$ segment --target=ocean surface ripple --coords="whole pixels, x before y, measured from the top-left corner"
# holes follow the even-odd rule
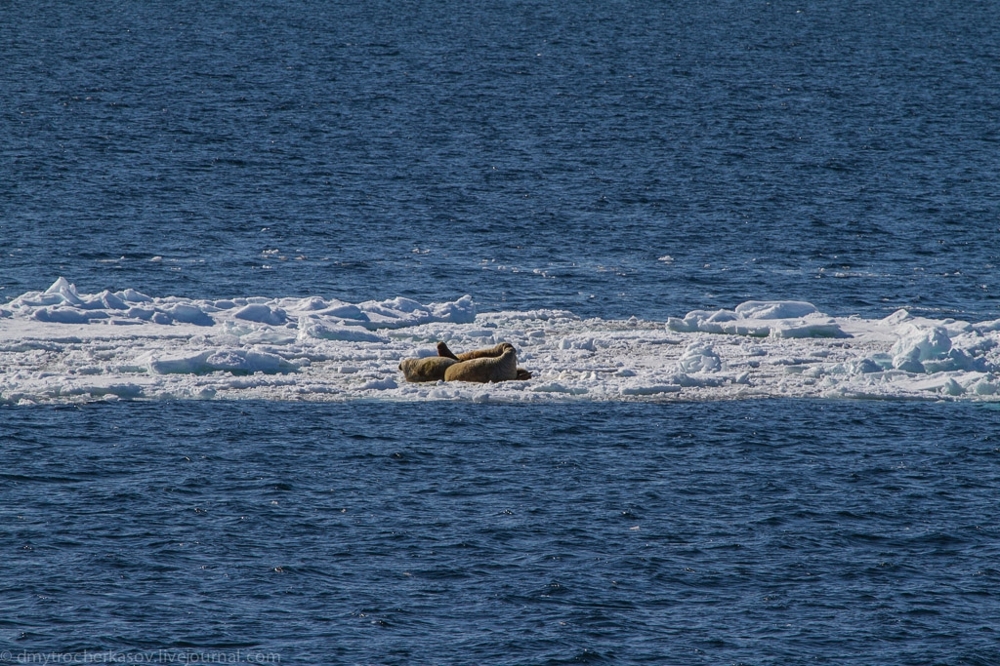
[[[5,409],[1,428],[4,487],[6,645],[40,651],[191,649],[201,647],[280,654],[282,663],[732,663],[785,664],[811,660],[842,664],[984,664],[995,654],[1000,576],[995,489],[1000,482],[999,411],[978,406],[953,404],[764,401],[564,407],[384,404],[165,403]]]
[[[406,296],[423,302],[451,300],[468,292],[487,309],[562,308],[583,316],[660,318],[757,299],[804,299],[832,312],[884,316],[899,308],[985,319],[999,317],[997,271],[1000,78],[992,8],[987,2],[954,9],[949,3],[825,3],[817,6],[630,2],[602,5],[496,3],[472,8],[459,3],[204,3],[116,4],[112,11],[56,3],[13,4],[0,25],[1,85],[6,100],[0,130],[0,222],[4,288],[9,298],[64,276],[93,290],[133,287],[145,292],[200,298],[232,293],[274,296],[323,294],[351,302]]]

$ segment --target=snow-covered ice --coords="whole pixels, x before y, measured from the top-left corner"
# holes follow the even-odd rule
[[[769,397],[1000,400],[1000,321],[974,323],[950,319],[925,319],[900,311],[879,320],[827,315],[811,304],[797,301],[750,301],[728,310],[698,311],[666,321],[583,319],[563,310],[477,313],[469,295],[448,303],[423,304],[406,298],[352,304],[317,296],[286,298],[238,297],[215,300],[151,297],[133,289],[85,295],[62,277],[45,291],[26,293],[0,306],[0,405],[122,399],[247,399],[337,401],[364,399],[504,401],[508,402],[720,400]],[[489,385],[454,383],[407,384],[397,370],[400,358],[432,355],[439,339],[458,352],[509,341],[518,349],[519,365],[533,372],[533,379]]]

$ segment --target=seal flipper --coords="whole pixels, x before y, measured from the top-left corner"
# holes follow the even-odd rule
[[[437,343],[437,351],[439,356],[457,360],[455,361],[459,360],[457,356],[448,348],[445,342],[442,341]]]

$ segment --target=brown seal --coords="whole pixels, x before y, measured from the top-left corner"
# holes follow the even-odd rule
[[[506,342],[497,344],[493,347],[479,349],[461,353],[456,355],[447,346],[445,342],[439,342],[437,348],[439,356],[451,358],[460,361],[465,361],[479,358],[500,357],[508,348],[513,349],[513,345]]]
[[[419,382],[440,381],[444,379],[445,371],[451,366],[459,362],[452,358],[437,356],[430,357],[405,359],[399,363],[399,368],[403,373],[407,382]]]
[[[458,361],[466,361],[483,358],[491,358],[500,357],[508,349],[514,349],[510,343],[499,343],[493,347],[480,349],[462,353],[457,355],[452,352],[448,347],[444,341],[437,343],[437,349],[439,356],[449,358]],[[526,380],[532,377],[530,372],[522,368],[516,368],[516,376],[511,379]]]
[[[445,381],[460,381],[484,383],[505,381],[517,379],[517,356],[513,346],[509,345],[499,357],[485,356],[455,363],[446,368],[444,376]]]
[[[469,351],[455,355],[443,341],[437,344],[438,356],[406,359],[400,362],[399,368],[407,382],[458,381],[467,381],[485,383],[512,380],[526,380],[531,378],[531,373],[524,369],[516,367],[516,349],[509,343],[500,343],[492,347]]]

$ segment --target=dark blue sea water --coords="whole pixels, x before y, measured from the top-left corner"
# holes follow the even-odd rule
[[[992,319],[999,316],[997,271],[1000,224],[1000,48],[994,2],[902,2],[489,2],[180,2],[12,3],[0,6],[0,245],[2,294],[10,298],[66,275],[87,292],[132,287],[150,294],[200,297],[326,295],[353,301],[405,295],[427,303],[471,293],[483,309],[558,307],[586,316],[659,318],[761,298],[806,299],[833,314],[885,315],[899,307]]]
[[[1000,483],[1000,412],[966,404],[765,401],[613,406],[512,407],[441,404],[273,405],[187,402],[3,410],[2,449],[4,580],[1,638],[10,654],[114,651],[139,658],[162,650],[194,660],[219,654],[279,655],[281,663],[390,664],[995,664],[1000,657],[1000,526],[996,489]]]
[[[882,317],[897,309],[976,320],[1000,318],[1000,45],[995,2],[516,2],[0,2],[0,302],[66,277],[86,293],[133,288],[158,297],[321,296],[354,302],[404,296],[426,303],[473,295],[481,311],[560,307],[586,317],[659,319],[754,299],[807,299],[828,314]],[[40,663],[42,656],[157,662],[229,660],[337,664],[998,664],[998,411],[967,404],[766,401],[649,405],[150,403],[0,409],[0,547],[7,562],[0,583],[0,661]]]

